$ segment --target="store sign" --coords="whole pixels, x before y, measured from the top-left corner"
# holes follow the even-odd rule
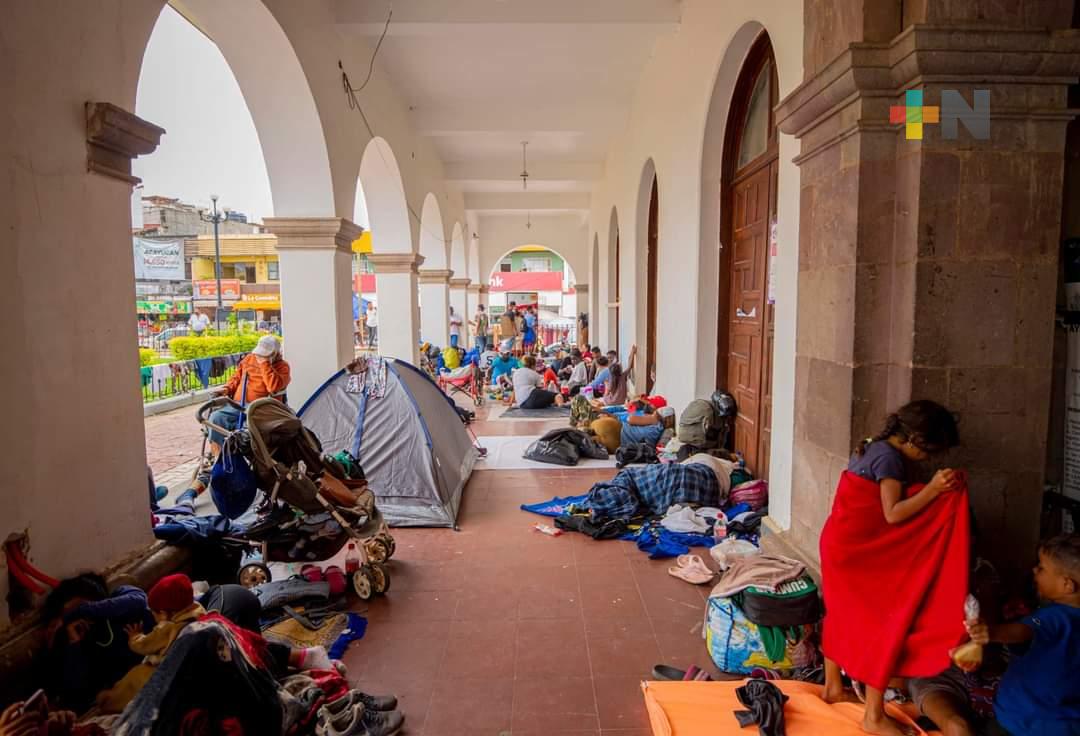
[[[140,314],[191,314],[191,303],[184,301],[180,302],[149,300],[140,300],[136,302],[136,311]]]
[[[193,281],[193,293],[195,299],[217,299],[217,281],[213,279],[207,280],[199,280]],[[241,282],[237,279],[221,279],[222,300],[236,300],[241,298]]]
[[[136,279],[145,280],[185,280],[183,244],[183,240],[156,241],[133,237],[133,247]]]
[[[496,272],[489,279],[490,290],[496,292],[541,292],[546,291],[559,292],[563,291],[563,271],[552,272]]]

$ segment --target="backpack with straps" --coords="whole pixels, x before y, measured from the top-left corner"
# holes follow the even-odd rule
[[[816,624],[822,618],[822,609],[817,586],[809,575],[805,575],[780,585],[775,593],[752,586],[733,596],[748,620],[759,626],[768,627],[794,627]]]

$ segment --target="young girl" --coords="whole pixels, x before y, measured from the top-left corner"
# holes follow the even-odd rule
[[[959,623],[967,585],[969,520],[963,475],[951,469],[939,470],[926,486],[911,486],[914,466],[959,444],[956,420],[948,410],[933,401],[910,402],[888,417],[884,430],[858,447],[839,483],[831,514],[821,535],[822,580],[826,612],[823,627],[823,650],[826,657],[826,683],[823,697],[828,703],[845,699],[840,668],[867,686],[863,729],[869,733],[899,736],[905,731],[885,713],[883,693],[892,677],[933,675],[948,666],[948,651],[964,633]]]

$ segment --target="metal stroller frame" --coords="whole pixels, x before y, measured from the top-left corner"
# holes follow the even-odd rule
[[[471,363],[469,372],[466,376],[458,378],[452,378],[444,374],[436,375],[436,382],[440,389],[452,399],[456,393],[470,398],[476,407],[482,406],[484,402],[484,390],[482,373],[476,363]]]
[[[347,479],[339,463],[324,460],[320,442],[288,406],[273,398],[258,399],[245,408],[228,397],[218,397],[200,407],[196,416],[204,428],[203,451],[205,458],[210,429],[228,437],[235,433],[212,423],[208,417],[215,409],[230,406],[242,412],[245,420],[236,432],[247,431],[251,441],[247,456],[258,480],[258,487],[266,495],[258,508],[260,519],[243,535],[227,537],[225,543],[259,548],[263,561],[251,561],[242,565],[238,573],[238,583],[249,587],[270,581],[273,576],[264,561],[293,562],[290,558],[281,556],[272,533],[296,527],[301,519],[310,514],[326,513],[340,525],[343,533],[323,544],[322,560],[336,555],[349,540],[356,540],[362,566],[351,577],[352,586],[359,597],[365,601],[390,589],[390,575],[383,563],[393,555],[396,546],[384,519],[375,506],[374,495],[366,486],[366,482]],[[324,475],[332,477],[350,490],[359,491],[351,508],[336,503],[323,488]],[[295,512],[289,519],[281,519],[282,503]]]

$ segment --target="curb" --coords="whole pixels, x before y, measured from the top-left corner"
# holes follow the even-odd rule
[[[204,389],[144,404],[144,417],[147,417],[169,412],[177,409],[204,403],[210,400],[221,387]]]

